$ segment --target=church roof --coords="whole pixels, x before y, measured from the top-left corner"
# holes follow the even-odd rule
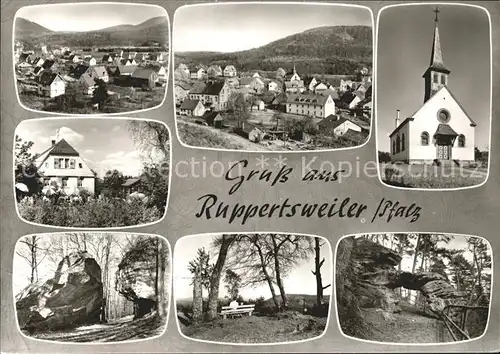
[[[447,124],[439,124],[437,129],[435,133],[434,132],[434,136],[438,135],[453,136],[455,137],[459,135]]]
[[[433,43],[430,61],[430,65],[428,70],[431,69],[448,73],[450,73],[449,69],[445,65],[443,59],[441,47],[440,40],[437,15],[436,14],[435,25]],[[440,10],[435,10],[438,11]]]

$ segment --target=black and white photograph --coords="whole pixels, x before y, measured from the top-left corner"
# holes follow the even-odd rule
[[[337,313],[340,326],[343,334],[353,338],[386,343],[415,343],[420,344],[449,343],[477,339],[485,333],[488,325],[492,286],[492,253],[490,244],[482,237],[437,233],[382,233],[347,236],[340,240],[337,247],[335,268]]]
[[[220,343],[252,344],[279,343],[302,341],[319,337],[326,331],[329,313],[332,284],[332,254],[329,242],[321,237],[293,234],[253,233],[249,234],[206,234],[183,237],[176,243],[174,261],[174,294],[179,331],[187,338],[204,341]]]
[[[165,238],[154,235],[123,233],[65,233],[26,235],[16,243],[14,258],[13,286],[18,327],[25,337],[60,342],[88,343],[119,342],[159,337],[165,330],[168,316],[171,280],[171,261],[170,248]]]
[[[48,4],[22,7],[16,14],[14,25],[14,60],[16,87],[20,104],[31,110],[72,114],[105,114],[131,112],[157,107],[164,101],[169,67],[169,21],[167,12],[161,7],[154,5],[118,3],[75,3],[65,4]]]
[[[188,146],[216,149],[252,151],[298,151],[348,148],[364,145],[370,134],[372,110],[373,34],[373,16],[369,8],[354,5],[289,3],[258,3],[201,4],[177,8],[173,21],[174,91],[177,132],[182,143]]]
[[[40,225],[82,228],[100,228],[142,225],[158,221],[165,215],[168,198],[170,171],[170,142],[169,131],[166,125],[158,121],[123,119],[81,118],[47,119],[24,120],[16,129],[14,147],[14,187],[18,214],[23,220]]]
[[[380,178],[388,185],[405,188],[438,189],[453,189],[482,185],[488,177],[491,119],[491,39],[489,13],[479,6],[418,4],[389,7],[382,9],[379,19],[377,58],[377,139]]]

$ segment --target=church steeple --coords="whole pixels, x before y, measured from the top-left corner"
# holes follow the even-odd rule
[[[443,59],[440,40],[438,23],[439,23],[438,15],[440,11],[436,6],[435,13],[435,21],[434,33],[430,64],[423,76],[425,84],[424,102],[428,100],[431,96],[443,86],[447,85],[448,79],[448,75],[450,72],[445,65]]]

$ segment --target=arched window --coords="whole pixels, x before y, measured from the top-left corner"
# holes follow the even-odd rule
[[[429,145],[429,135],[426,131],[422,132],[421,137],[421,145],[425,146]]]
[[[401,139],[400,141],[400,137],[399,134],[396,138],[396,153],[399,153],[401,150],[400,145]]]
[[[393,140],[392,145],[392,153],[395,154],[396,152],[396,142],[397,141]]]
[[[464,135],[462,133],[460,136],[459,134],[458,141],[458,147],[465,147],[465,140],[466,140]]]
[[[405,136],[403,132],[401,140],[401,151],[404,151],[405,149]]]

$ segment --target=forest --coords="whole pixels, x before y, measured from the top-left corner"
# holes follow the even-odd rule
[[[467,340],[481,336],[484,332],[488,321],[491,292],[491,250],[489,245],[483,238],[448,234],[395,233],[396,234],[370,234],[343,238],[338,245],[336,267],[336,290],[339,321],[344,334],[357,338],[383,342],[406,343],[437,343]]]
[[[94,194],[83,187],[79,187],[77,192],[65,192],[62,184],[52,179],[49,184],[45,183],[43,174],[39,172],[35,161],[39,155],[32,151],[33,143],[16,134],[14,152],[14,173],[17,204],[20,216],[25,220],[39,224],[74,227],[97,228],[137,225],[154,222],[162,218],[165,213],[169,187],[170,157],[170,142],[169,133],[165,125],[157,122],[130,120],[127,125],[128,133],[141,157],[142,169],[140,191],[128,194],[123,189],[124,181],[133,176],[127,176],[117,169],[107,171],[103,176],[98,176],[94,170],[95,180]],[[162,158],[152,158],[156,154],[160,154]]]
[[[330,296],[325,294],[325,290],[331,287],[330,269],[322,269],[326,257],[331,258],[329,245],[326,241],[318,237],[283,234],[220,234],[213,237],[209,247],[198,248],[196,256],[186,265],[192,297],[183,299],[176,298],[177,315],[181,330],[186,336],[201,339],[234,343],[266,343],[291,341],[317,337],[325,331],[329,308]],[[286,290],[299,284],[301,280],[292,276],[299,267],[305,267],[306,276],[315,284],[313,288],[299,288],[302,293],[290,293]],[[248,288],[256,290],[260,296],[253,298],[243,295]],[[271,293],[271,297],[266,299],[264,295]],[[201,243],[206,236],[199,236]]]
[[[18,324],[20,329],[25,335],[40,339],[68,342],[116,342],[154,337],[161,334],[166,324],[170,289],[170,252],[166,241],[162,237],[139,234],[111,233],[56,233],[28,235],[20,239],[16,245],[14,260],[14,287]]]
[[[232,53],[204,52],[179,52],[175,54],[175,62],[185,64],[189,66],[204,65],[219,65],[223,68],[227,65],[234,65],[240,71],[252,71],[256,70],[275,71],[279,66],[291,71],[295,63],[296,69],[300,73],[342,75],[351,75],[364,66],[372,67],[372,28],[368,26],[333,26],[315,28],[280,39],[258,48]]]

